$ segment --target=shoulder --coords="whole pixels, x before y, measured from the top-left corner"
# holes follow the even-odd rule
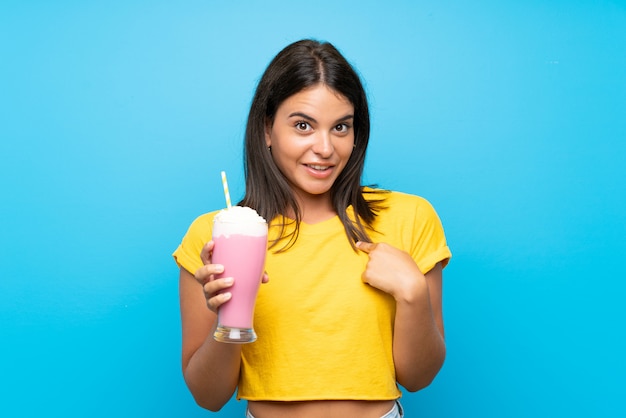
[[[207,236],[211,237],[210,236],[212,232],[213,222],[215,215],[220,211],[214,211],[199,215],[193,220],[188,229],[186,236],[188,238],[200,237],[204,240]]]
[[[369,194],[372,199],[376,201],[376,217],[372,227],[376,230],[385,233],[395,233],[403,235],[411,231],[419,235],[424,231],[430,231],[442,229],[441,221],[439,216],[430,202],[425,197],[407,193],[395,191],[382,191]]]
[[[200,215],[195,218],[191,225],[194,226],[201,228],[208,226],[211,226],[216,215],[219,211],[215,211],[206,213]]]
[[[417,195],[396,191],[391,191],[379,189],[364,188],[363,192],[366,200],[372,202],[377,202],[377,206],[380,206],[381,210],[380,209],[381,214],[386,212],[398,214],[406,212],[414,215],[416,211],[423,212],[434,212],[434,209],[430,202],[425,198]]]
[[[442,223],[436,211],[429,201],[423,197],[406,193],[394,191],[374,195],[384,196],[384,201],[377,204],[380,208],[373,226],[374,232],[372,236],[375,240],[386,242],[410,253],[422,272],[428,272],[438,262],[442,262],[442,266],[446,265],[451,255],[446,239]]]
[[[192,222],[178,247],[173,254],[173,256],[177,264],[189,272],[194,272],[203,265],[200,257],[200,253],[203,246],[211,239],[213,219],[217,212],[211,212],[199,216]]]

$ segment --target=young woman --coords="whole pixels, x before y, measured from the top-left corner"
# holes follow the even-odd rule
[[[259,83],[250,109],[245,140],[246,195],[238,205],[253,207],[270,223],[270,237],[265,274],[257,299],[254,322],[258,341],[243,345],[220,343],[213,339],[217,309],[230,299],[231,278],[214,279],[224,266],[211,263],[211,228],[215,211],[196,218],[174,255],[180,269],[180,299],[183,337],[182,356],[185,381],[198,404],[213,411],[219,410],[237,390],[237,398],[248,400],[248,418],[311,417],[402,417],[398,384],[413,392],[425,387],[433,380],[444,362],[445,348],[442,309],[442,270],[451,256],[439,219],[429,202],[417,196],[362,187],[361,178],[369,136],[369,114],[366,96],[357,73],[333,45],[305,39],[288,46],[273,59]]]

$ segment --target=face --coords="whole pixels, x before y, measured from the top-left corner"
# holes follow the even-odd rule
[[[271,146],[272,158],[289,183],[302,205],[313,199],[326,199],[330,202],[330,188],[345,167],[354,147],[354,107],[345,97],[324,85],[320,84],[301,91],[289,97],[278,108],[272,125],[267,127],[265,136],[267,147]]]

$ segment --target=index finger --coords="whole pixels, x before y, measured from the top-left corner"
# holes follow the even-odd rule
[[[366,253],[369,253],[376,248],[377,244],[359,241],[354,245],[360,250]]]
[[[201,260],[204,266],[211,263],[211,254],[214,246],[214,242],[211,240],[205,244],[202,249],[200,255]]]

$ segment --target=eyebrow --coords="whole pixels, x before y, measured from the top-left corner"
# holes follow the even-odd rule
[[[318,123],[316,119],[304,113],[300,112],[294,112],[289,115],[289,118],[297,116],[310,121],[314,123]],[[349,114],[339,118],[335,123],[344,122],[348,120],[354,119],[354,115],[350,114]]]

